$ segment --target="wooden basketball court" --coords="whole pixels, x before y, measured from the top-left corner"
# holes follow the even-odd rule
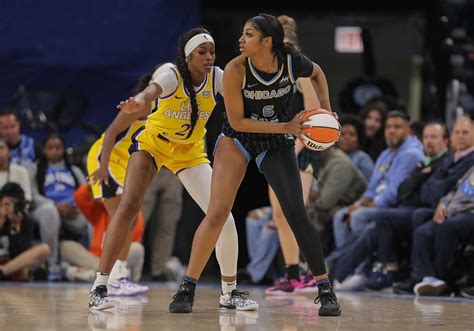
[[[252,298],[258,301],[260,306],[259,311],[251,312],[221,311],[217,308],[219,291],[217,286],[199,285],[193,314],[170,314],[167,308],[177,287],[172,283],[163,284],[151,283],[151,291],[145,296],[116,299],[117,307],[112,311],[90,312],[87,308],[87,301],[90,284],[52,283],[0,283],[0,331],[45,331],[123,330],[131,331],[146,330],[288,330],[359,330],[374,329],[387,331],[392,330],[474,330],[474,300],[455,298],[439,298],[417,299],[413,296],[402,296],[390,294],[356,293],[337,293],[344,312],[340,317],[318,317],[317,307],[313,302],[314,296],[306,295],[296,295],[280,298],[265,296],[263,287],[240,288],[250,290]]]

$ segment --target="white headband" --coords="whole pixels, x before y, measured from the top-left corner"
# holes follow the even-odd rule
[[[198,47],[200,45],[207,42],[212,42],[210,43],[214,44],[214,40],[213,40],[212,36],[206,33],[202,33],[194,36],[187,42],[184,48],[185,57],[188,57],[194,49]]]

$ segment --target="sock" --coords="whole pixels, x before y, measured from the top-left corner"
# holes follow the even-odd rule
[[[187,285],[186,286],[193,294],[195,291],[196,285],[198,284],[198,280],[187,276],[184,276],[183,279],[183,285]]]
[[[300,271],[298,263],[293,265],[289,265],[285,268],[287,277],[289,280],[294,279],[298,281],[299,281],[300,277]]]
[[[327,273],[324,274],[316,276],[314,276],[315,282],[316,280],[316,286],[317,284],[318,288],[321,286],[325,286],[329,285],[330,286],[331,284],[329,279]]]
[[[331,286],[331,284],[329,280],[330,279],[326,279],[322,280],[316,281],[316,286],[317,284],[318,288],[322,287]]]
[[[116,261],[112,269],[110,274],[110,278],[114,280],[118,280],[122,278],[127,278],[128,276],[127,261],[116,260]]]
[[[108,281],[109,277],[109,274],[105,273],[97,272],[96,274],[96,278],[93,285],[92,290],[93,290],[98,286],[102,285],[107,286]]]
[[[236,284],[237,284],[236,280],[228,282],[228,281],[221,280],[222,288],[222,294],[230,293],[234,290],[236,289]]]

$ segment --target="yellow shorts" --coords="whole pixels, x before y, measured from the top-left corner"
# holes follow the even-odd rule
[[[184,169],[199,165],[199,164],[210,163],[204,150],[204,139],[192,144],[183,144],[171,142],[157,131],[157,130],[150,126],[151,127],[141,127],[132,135],[132,146],[130,150],[131,153],[135,151],[147,151],[153,158],[158,171],[163,165],[175,174]]]
[[[108,184],[102,183],[101,184],[97,183],[91,185],[93,197],[96,199],[114,197],[123,193],[123,187],[125,179],[126,169],[128,162],[128,158],[126,159],[111,156],[108,168],[109,177]],[[99,168],[100,160],[99,160],[102,147],[102,141],[98,141],[90,148],[87,159],[87,170],[89,175],[96,171]]]

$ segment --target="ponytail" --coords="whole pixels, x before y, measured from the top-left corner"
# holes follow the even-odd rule
[[[294,51],[294,47],[290,44],[284,42],[284,36],[285,36],[283,27],[279,20],[275,16],[267,14],[260,14],[248,20],[251,22],[253,22],[257,29],[257,30],[261,32],[263,38],[268,37],[272,37],[272,51],[277,57],[280,61],[284,61],[287,55]]]

